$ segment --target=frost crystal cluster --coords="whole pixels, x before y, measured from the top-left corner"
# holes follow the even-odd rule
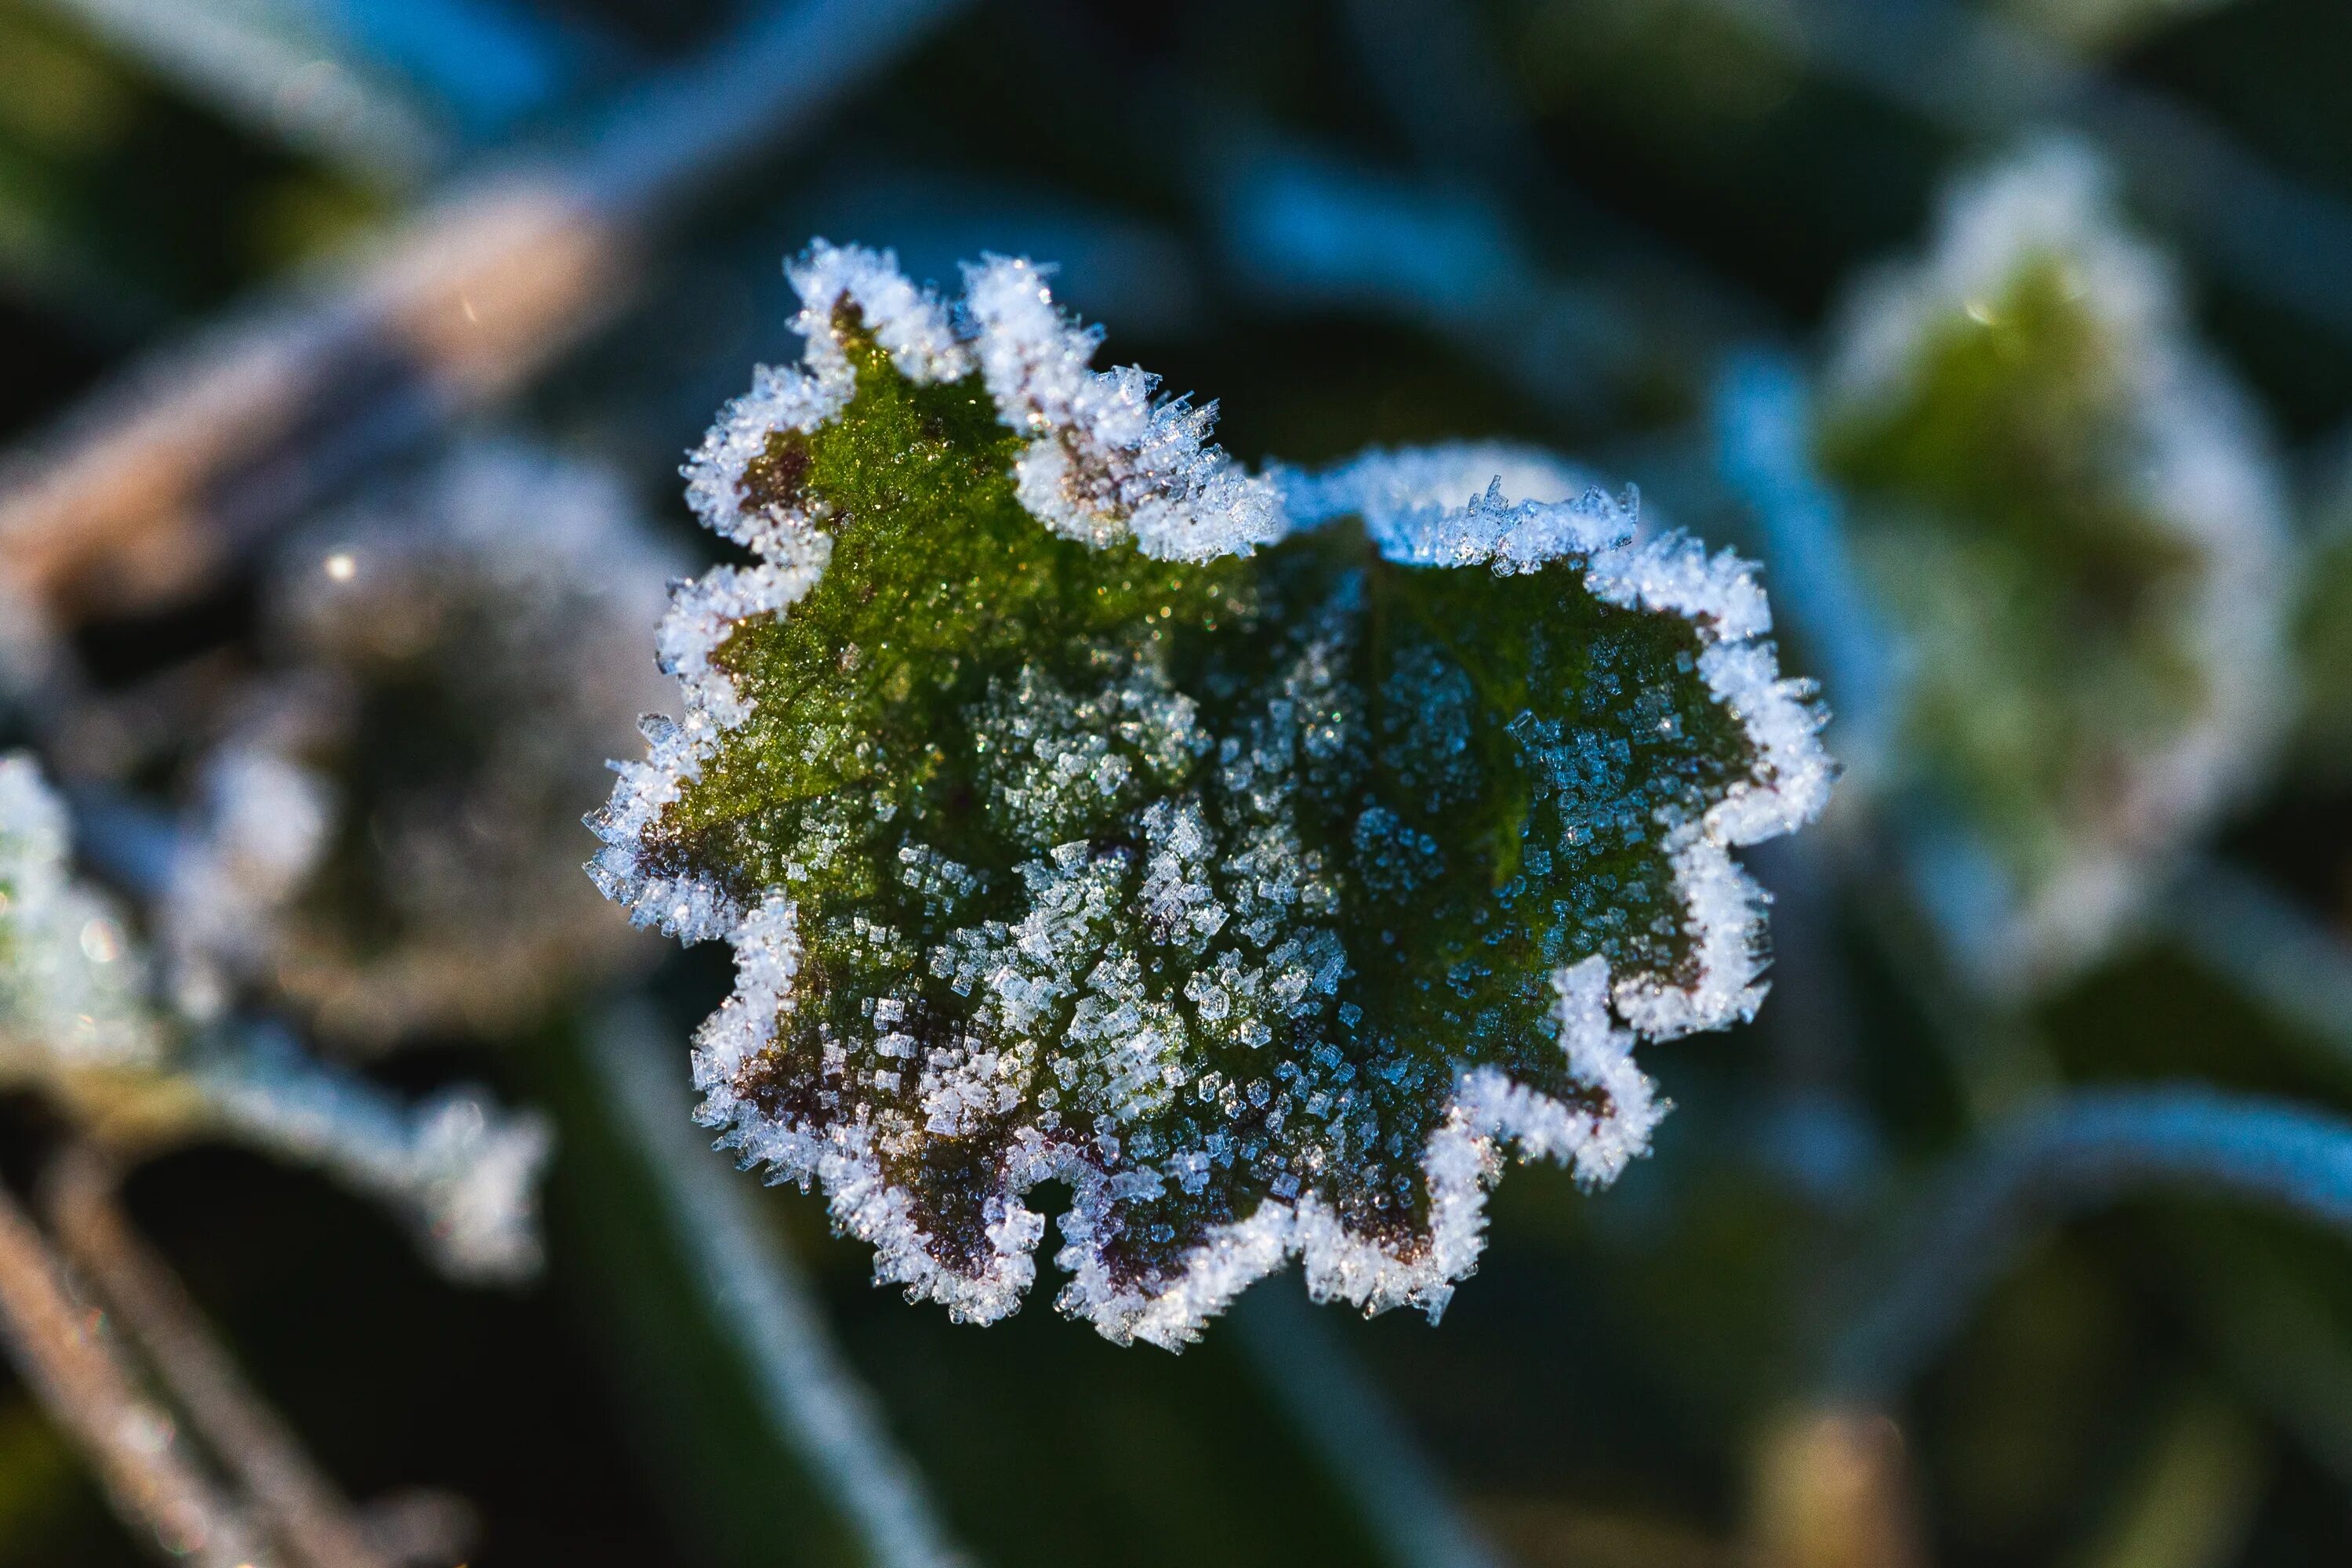
[[[1318,1297],[1438,1311],[1481,1247],[1483,1196],[1510,1148],[1605,1183],[1641,1152],[1664,1109],[1632,1047],[1747,1016],[1761,996],[1761,898],[1729,850],[1792,829],[1820,809],[1832,779],[1803,688],[1777,675],[1763,595],[1742,564],[1672,536],[1636,542],[1634,512],[1548,459],[1470,447],[1376,455],[1328,473],[1248,476],[1205,439],[1212,411],[1159,398],[1143,372],[1091,368],[1097,337],[1060,316],[1034,265],[991,258],[952,305],[906,280],[888,256],[819,245],[794,265],[804,362],[760,373],[688,464],[689,496],[707,523],[752,553],[677,590],[658,647],[687,694],[682,720],[648,719],[649,757],[622,765],[591,875],[643,924],[735,947],[737,988],[696,1037],[702,1115],[748,1163],[827,1191],[836,1220],[877,1247],[877,1275],[982,1322],[1013,1311],[1032,1281],[1047,1220],[1024,1201],[1042,1182],[1063,1184],[1060,1306],[1114,1339],[1182,1344],[1244,1287],[1298,1256]]]
[[[484,438],[459,447],[411,485],[308,531],[286,547],[268,582],[269,639],[277,667],[198,770],[191,844],[176,863],[163,922],[176,999],[199,1017],[215,1014],[257,980],[304,1005],[321,1034],[365,1047],[429,1031],[505,1030],[533,1016],[574,977],[627,968],[646,957],[636,936],[600,919],[575,872],[578,802],[601,787],[590,758],[625,741],[637,715],[665,696],[635,628],[658,616],[678,561],[649,536],[620,484],[606,473],[512,440]]]
[[[1828,376],[1820,447],[1823,466],[1853,495],[1856,552],[1911,644],[1906,781],[1957,834],[1938,833],[1924,879],[1963,957],[1989,979],[2013,984],[2063,971],[2098,951],[2168,853],[2186,842],[2260,761],[2283,715],[2283,506],[2250,410],[2189,341],[2179,284],[2159,256],[2123,228],[2100,165],[2072,143],[2046,143],[1951,192],[1927,256],[1879,275],[1851,303]]]

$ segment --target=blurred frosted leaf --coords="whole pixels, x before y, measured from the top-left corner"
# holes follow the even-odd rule
[[[151,1002],[146,960],[115,907],[72,876],[67,811],[27,754],[0,756],[0,1084],[40,1091],[98,1137],[147,1150],[195,1138],[225,1137],[315,1166],[404,1214],[437,1265],[460,1279],[524,1278],[539,1266],[536,1185],[553,1146],[543,1117],[502,1110],[479,1090],[455,1087],[417,1106],[405,1106],[363,1077],[313,1061],[285,1037],[264,1029],[195,1031]]]
[[[146,973],[117,908],[69,876],[67,814],[28,756],[0,757],[0,1071],[16,1082],[38,1082],[58,1069],[151,1068],[162,1059],[164,1037],[146,1002]]]
[[[161,904],[175,1003],[193,1018],[219,1016],[233,1001],[231,980],[235,974],[267,973],[287,909],[326,850],[335,804],[328,780],[274,751],[251,744],[231,744],[213,752],[202,763],[193,827],[171,860],[165,898]]]
[[[194,839],[176,868],[165,921],[178,999],[203,1016],[228,1004],[241,986],[267,986],[308,1008],[323,1036],[373,1047],[421,1032],[513,1029],[584,977],[626,971],[654,957],[652,945],[602,919],[576,875],[579,811],[604,789],[593,757],[620,745],[667,689],[633,628],[658,616],[678,559],[653,539],[616,481],[600,471],[509,441],[464,445],[406,490],[321,523],[287,546],[268,580],[270,639],[282,667],[199,771]]]
[[[541,1112],[505,1110],[478,1088],[457,1086],[405,1105],[355,1073],[313,1060],[281,1033],[260,1027],[245,1031],[231,1047],[194,1052],[184,1070],[204,1095],[203,1129],[316,1167],[404,1215],[426,1256],[450,1278],[475,1282],[519,1281],[536,1274],[541,1260],[537,1188],[554,1147],[551,1126]]]
[[[21,714],[56,702],[55,693],[61,686],[58,635],[46,609],[11,577],[0,574],[0,721],[14,721]]]
[[[1207,414],[1154,399],[1142,372],[1089,370],[1096,336],[1061,320],[1033,266],[997,258],[971,269],[958,307],[911,288],[886,256],[819,246],[795,266],[805,363],[760,373],[686,470],[703,519],[758,557],[680,588],[660,638],[688,697],[683,721],[648,721],[649,761],[624,765],[591,873],[644,924],[736,947],[738,988],[696,1040],[703,1117],[751,1162],[825,1187],[839,1222],[877,1245],[877,1275],[983,1322],[1016,1309],[1045,1222],[1023,1198],[1040,1181],[1068,1184],[1059,1304],[1112,1338],[1181,1345],[1243,1287],[1300,1255],[1318,1296],[1438,1311],[1481,1247],[1483,1196],[1508,1144],[1605,1182],[1640,1152],[1663,1110],[1631,1047],[1746,1016],[1760,997],[1760,900],[1727,849],[1790,829],[1819,808],[1831,779],[1801,690],[1775,673],[1762,595],[1741,564],[1673,538],[1635,546],[1631,508],[1594,491],[1555,504],[1506,500],[1496,478],[1536,463],[1467,447],[1378,456],[1329,475],[1248,479],[1205,441]]]
[[[2123,227],[2102,170],[2084,149],[2048,142],[1951,189],[1926,256],[1870,278],[1844,312],[1825,387],[1821,447],[1824,467],[1851,491],[1857,557],[1911,645],[1909,706],[1901,742],[1909,784],[1932,801],[1946,827],[1921,852],[1928,896],[1963,957],[1989,979],[2014,984],[2065,971],[2102,948],[2160,868],[2261,765],[2280,726],[2284,528],[2273,468],[2244,400],[2188,338],[2178,281],[2161,256]]]

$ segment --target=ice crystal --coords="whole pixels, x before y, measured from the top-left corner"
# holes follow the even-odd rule
[[[1821,448],[1824,467],[1851,490],[1857,555],[1909,642],[1909,708],[1901,748],[1915,773],[1895,784],[1919,792],[1947,826],[1923,852],[1933,897],[1963,956],[1991,980],[2022,984],[2081,963],[2110,937],[2165,855],[2185,841],[2257,764],[2280,720],[2283,519],[2273,474],[2247,408],[2188,340],[2178,282],[2158,255],[2123,227],[2100,166],[2073,143],[2045,143],[1948,193],[1927,258],[1879,275],[1851,303],[1827,382]]]
[[[663,686],[633,627],[657,616],[677,561],[650,537],[617,481],[601,471],[507,438],[465,443],[413,484],[306,531],[282,551],[268,583],[275,673],[199,771],[192,840],[175,866],[164,933],[179,1001],[200,1015],[219,1009],[247,982],[262,981],[306,1006],[321,1034],[369,1047],[431,1030],[511,1028],[579,976],[625,969],[649,955],[583,904],[572,843],[579,807],[602,787],[590,758],[625,741],[638,714],[662,700]]]
[[[1554,503],[1575,500],[1596,486],[1591,476],[1544,449],[1511,442],[1449,442],[1433,447],[1391,450],[1373,449],[1321,472],[1277,468],[1286,509],[1295,525],[1310,526],[1331,519],[1352,516],[1364,519],[1367,526],[1392,538],[1410,529],[1426,531],[1450,514],[1462,514],[1490,490],[1518,502]]]
[[[875,1244],[877,1276],[982,1322],[1015,1310],[1046,1223],[1024,1199],[1042,1181],[1066,1183],[1059,1305],[1114,1339],[1181,1345],[1248,1283],[1299,1256],[1317,1296],[1438,1311],[1482,1246],[1481,1204],[1508,1147],[1605,1183],[1639,1153],[1664,1109],[1632,1047],[1746,1016],[1761,995],[1761,900],[1729,849],[1790,829],[1818,811],[1832,780],[1803,688],[1777,675],[1763,599],[1743,565],[1671,537],[1636,542],[1633,512],[1552,460],[1472,447],[1391,455],[1328,473],[1248,479],[1207,440],[1206,413],[1153,400],[1142,372],[1092,370],[1095,336],[1063,321],[1032,264],[991,258],[955,307],[902,279],[887,256],[819,246],[797,265],[804,363],[760,372],[686,469],[697,510],[755,556],[679,588],[658,640],[688,698],[682,721],[647,721],[648,759],[623,764],[590,873],[642,923],[734,945],[737,989],[696,1037],[701,1117],[750,1163],[826,1190],[838,1222]],[[1556,493],[1513,500],[1506,481]]]

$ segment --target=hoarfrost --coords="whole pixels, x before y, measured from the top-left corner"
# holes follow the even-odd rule
[[[1056,532],[1094,545],[1129,536],[1147,556],[1194,562],[1244,552],[1277,537],[1283,526],[1279,499],[1270,479],[1244,475],[1205,438],[1214,418],[1214,405],[1193,408],[1183,400],[1156,400],[1157,378],[1131,365],[1097,373],[1089,368],[1100,332],[1065,321],[1045,284],[1048,270],[1024,259],[992,257],[965,269],[968,310],[977,330],[973,348],[1005,425],[1031,438],[1016,467],[1020,500]]]
[[[921,385],[959,381],[977,363],[1002,423],[1027,441],[1016,467],[1021,501],[1056,532],[1093,544],[1130,538],[1147,556],[1195,562],[1244,551],[1278,537],[1285,521],[1274,482],[1244,474],[1206,438],[1215,410],[1156,397],[1157,379],[1131,365],[1099,373],[1090,368],[1100,333],[1066,320],[1052,300],[1045,268],[1025,259],[993,257],[965,268],[966,296],[955,310],[898,274],[892,254],[819,242],[786,268],[803,306],[794,323],[806,346],[802,365],[758,369],[751,391],[730,405],[685,469],[689,501],[709,527],[783,568],[804,563],[813,519],[802,506],[746,492],[744,478],[778,429],[812,432],[841,413],[855,385],[834,322],[849,311],[908,379]],[[792,602],[790,570],[768,585],[776,609]]]
[[[701,1118],[749,1164],[825,1191],[837,1223],[874,1244],[876,1276],[978,1322],[1009,1314],[1033,1283],[1046,1218],[1023,1201],[1039,1182],[1066,1182],[1057,1305],[1113,1338],[1181,1346],[1246,1285],[1297,1256],[1317,1296],[1439,1312],[1483,1246],[1483,1201],[1509,1148],[1606,1183],[1643,1151],[1664,1109],[1633,1046],[1748,1016],[1761,995],[1761,899],[1730,853],[1812,817],[1832,782],[1808,688],[1778,676],[1764,600],[1746,565],[1670,535],[1642,537],[1634,497],[1609,498],[1570,466],[1523,448],[1465,444],[1247,481],[1205,443],[1206,413],[1153,401],[1148,376],[1088,370],[1097,336],[1061,319],[1033,265],[993,258],[971,269],[960,310],[891,278],[886,258],[820,246],[793,269],[810,350],[802,368],[761,372],[685,469],[703,521],[760,558],[680,587],[659,637],[688,700],[682,720],[648,721],[646,760],[622,765],[590,875],[640,923],[734,946],[738,985],[694,1042]]]
[[[1584,470],[1541,447],[1501,441],[1462,441],[1416,447],[1373,449],[1318,472],[1280,466],[1274,469],[1289,515],[1297,526],[1313,526],[1339,517],[1361,516],[1374,531],[1394,526],[1396,521],[1413,516],[1435,517],[1469,507],[1493,489],[1521,502],[1554,503],[1570,500],[1601,488]]]

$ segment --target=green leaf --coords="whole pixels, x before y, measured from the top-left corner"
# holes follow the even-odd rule
[[[1954,188],[1927,257],[1881,275],[1852,303],[1830,373],[1820,447],[1823,468],[1853,495],[1855,554],[1906,637],[1909,702],[1900,747],[1907,772],[1892,781],[1958,826],[1982,876],[1928,875],[1941,889],[1986,884],[1986,908],[1945,912],[1962,957],[1990,980],[2013,983],[2065,970],[2100,949],[2161,861],[2231,795],[2277,734],[2283,681],[2284,524],[2274,476],[2248,410],[2189,341],[2176,281],[2158,255],[2122,226],[2100,167],[2077,147],[2050,143]]]
[[[1299,1254],[1318,1295],[1438,1311],[1480,1250],[1482,1199],[1507,1143],[1604,1182],[1641,1151],[1663,1110],[1630,1047],[1745,1016],[1760,998],[1760,901],[1728,847],[1789,830],[1818,811],[1832,778],[1801,688],[1777,677],[1762,595],[1741,564],[1673,538],[1636,544],[1632,500],[1507,501],[1480,447],[1370,457],[1325,476],[1245,479],[1203,441],[1205,415],[1152,399],[1141,372],[1088,370],[1095,339],[1057,318],[1033,267],[997,259],[972,269],[958,310],[910,288],[886,257],[820,247],[797,266],[807,364],[760,375],[687,470],[698,509],[758,558],[680,589],[661,641],[689,697],[683,722],[649,721],[650,760],[624,765],[591,873],[643,923],[735,944],[738,989],[697,1037],[703,1116],[750,1162],[826,1188],[837,1220],[877,1247],[877,1274],[982,1321],[1017,1307],[1045,1220],[1024,1200],[1040,1182],[1066,1183],[1060,1306],[1112,1337],[1180,1345],[1245,1285]]]

